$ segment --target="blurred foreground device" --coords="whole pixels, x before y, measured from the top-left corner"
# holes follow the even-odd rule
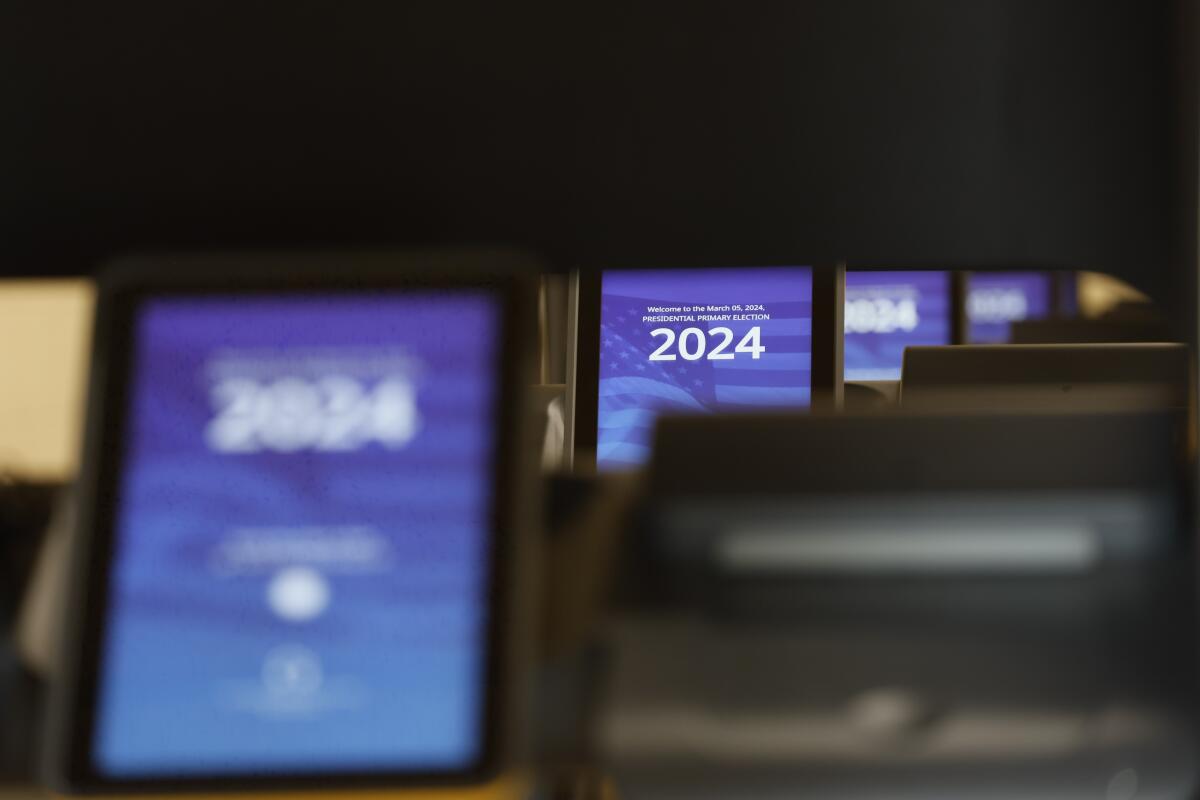
[[[1046,411],[1187,408],[1190,402],[1192,373],[1189,350],[1184,344],[1139,344],[1003,345],[968,345],[948,347],[909,347],[905,352],[899,403],[907,408],[995,411],[1019,410]]]
[[[899,415],[768,415],[662,419],[648,478],[648,509],[611,634],[613,669],[600,731],[600,747],[629,797],[1110,797],[1109,788],[1139,785],[1147,797],[1187,797],[1195,785],[1193,723],[1194,633],[1190,546],[1181,498],[1181,425],[1169,414],[925,416]]]
[[[520,738],[514,722],[523,637],[518,624],[534,614],[516,608],[528,521],[517,505],[538,439],[522,435],[534,339],[524,257],[508,252],[422,251],[371,255],[281,255],[147,258],[121,264],[108,274],[100,294],[84,469],[79,481],[78,521],[67,637],[55,678],[48,776],[59,790],[107,793],[294,788],[333,790],[450,786],[497,792]]]

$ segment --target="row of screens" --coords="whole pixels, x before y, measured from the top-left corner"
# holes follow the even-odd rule
[[[458,774],[480,770],[491,752],[497,616],[492,604],[502,572],[496,542],[506,424],[508,324],[518,316],[503,291],[486,285],[376,291],[147,291],[105,302],[105,409],[89,459],[96,500],[88,529],[93,540],[79,653],[78,706],[69,713],[68,785],[180,785],[220,776]],[[680,272],[610,272],[603,277],[600,351],[599,460],[606,466],[642,461],[653,416],[664,411],[809,405],[813,397],[814,271],[806,267]],[[948,338],[948,275],[941,273],[850,274],[846,288],[848,316],[862,331],[847,331],[847,350],[860,341],[863,362],[892,358],[907,343],[942,343]]]
[[[58,780],[74,788],[195,787],[220,779],[268,782],[288,776],[476,775],[495,754],[502,555],[501,536],[516,368],[515,320],[527,318],[503,286],[469,282],[455,287],[380,286],[377,291],[260,287],[253,291],[143,287],[104,296],[98,364],[107,364],[91,430],[81,527],[88,535],[69,707],[61,718],[66,742]],[[681,272],[612,272],[603,276],[600,351],[599,460],[606,466],[643,460],[652,417],[663,411],[809,405],[813,397],[814,271],[805,267]],[[862,341],[863,359],[888,359],[907,343],[945,341],[949,330],[946,274],[850,275],[845,294],[861,331],[847,331],[847,346]]]
[[[849,381],[899,380],[904,347],[912,345],[945,345],[953,342],[952,323],[954,304],[951,273],[940,271],[879,272],[850,270],[845,277],[845,323],[844,378]],[[1041,272],[970,274],[965,299],[966,341],[981,344],[1009,342],[1012,323],[1047,318],[1057,313],[1073,314],[1075,310],[1065,292],[1056,304],[1055,275]]]
[[[778,407],[807,407],[812,402],[814,281],[812,268],[774,268],[608,271],[601,278],[599,320],[596,453],[599,467],[638,465],[646,460],[655,417],[664,412],[731,411]],[[844,379],[848,381],[899,380],[906,346],[952,344],[955,309],[952,273],[945,271],[848,271],[844,283]],[[965,297],[969,341],[980,343],[1005,342],[1012,322],[1042,318],[1070,308],[1055,308],[1054,276],[1045,272],[971,274]]]

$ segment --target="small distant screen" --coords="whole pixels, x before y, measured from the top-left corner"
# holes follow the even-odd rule
[[[1057,312],[1061,316],[1069,318],[1074,317],[1079,313],[1078,278],[1076,272],[1055,272],[1052,279],[1056,282],[1058,287]]]
[[[501,311],[497,297],[481,291],[148,299],[138,304],[113,536],[114,549],[100,662],[92,756],[96,772],[115,779],[389,771],[456,771],[472,767],[483,749],[493,458]]]
[[[975,273],[970,276],[967,298],[967,309],[970,341],[974,343],[1005,343],[1010,341],[1011,323],[1025,320],[1042,319],[1050,316],[1052,309],[1051,276],[1045,273],[1025,272],[1021,273]]]
[[[639,465],[648,459],[654,420],[660,414],[809,406],[811,399],[812,309],[812,269],[798,268],[731,268],[680,270],[608,271],[602,275],[599,374],[597,465],[603,469]]]
[[[845,276],[844,345],[844,379],[850,381],[900,380],[904,349],[909,346],[951,344],[951,309],[950,273],[938,271],[848,271]]]

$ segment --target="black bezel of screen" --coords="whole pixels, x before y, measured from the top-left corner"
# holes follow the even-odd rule
[[[522,276],[537,273],[536,263],[515,251],[429,251],[382,254],[179,257],[146,257],[118,264],[103,283],[98,297],[86,443],[79,487],[78,542],[72,609],[80,611],[70,621],[63,656],[63,693],[52,722],[50,780],[71,791],[97,793],[276,790],[341,790],[395,786],[478,785],[499,774],[511,659],[505,645],[512,588],[510,580],[518,476],[521,391],[529,379],[526,354],[533,337],[530,285]],[[107,608],[119,479],[124,456],[129,381],[133,357],[133,326],[140,303],[149,298],[192,296],[298,296],[414,291],[484,291],[495,294],[500,312],[501,357],[497,363],[495,412],[497,436],[491,468],[494,488],[486,592],[489,614],[485,635],[486,669],[481,725],[482,739],[478,760],[464,769],[443,771],[361,770],[283,774],[276,772],[112,778],[95,769],[94,754],[98,679]]]
[[[601,283],[604,269],[586,269],[579,272],[576,323],[576,363],[574,379],[574,429],[572,433],[576,468],[594,468],[598,433],[599,334],[601,310]],[[792,265],[756,265],[755,268],[804,268],[812,270],[812,327],[811,408],[821,410],[836,408],[840,403],[843,372],[840,346],[842,318],[842,271],[840,267],[798,264]],[[683,272],[705,269],[736,269],[740,267],[702,266],[683,268]],[[637,268],[620,267],[610,271],[637,271]]]

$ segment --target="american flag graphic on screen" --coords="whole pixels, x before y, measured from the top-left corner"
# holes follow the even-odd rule
[[[811,345],[812,276],[809,268],[723,268],[689,270],[609,271],[603,276],[600,339],[597,462],[600,467],[642,464],[648,457],[654,421],[661,413],[692,413],[772,407],[808,407],[811,394]]]

